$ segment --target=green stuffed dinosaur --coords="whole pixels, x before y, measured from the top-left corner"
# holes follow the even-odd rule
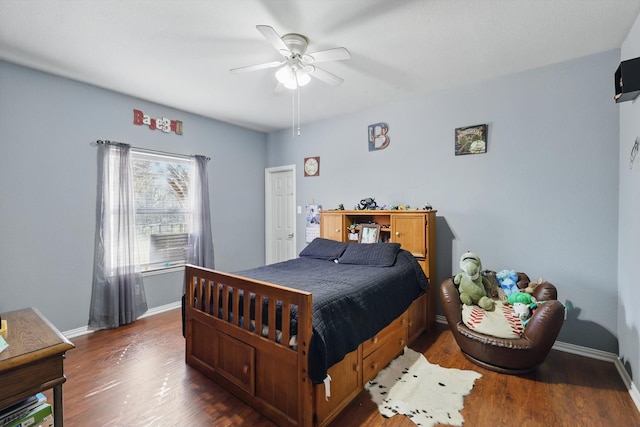
[[[482,270],[482,266],[479,256],[471,252],[465,252],[460,259],[460,267],[463,273],[458,273],[454,278],[454,283],[458,288],[460,295],[460,300],[466,305],[471,305],[476,304],[485,310],[492,311],[495,306],[494,301],[487,296],[491,289],[491,285],[488,279],[481,274]]]

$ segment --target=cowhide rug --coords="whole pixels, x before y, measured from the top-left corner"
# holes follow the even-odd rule
[[[447,425],[462,426],[464,420],[460,412],[464,406],[463,397],[468,395],[473,387],[475,381],[483,376],[479,372],[444,368],[436,364],[430,364],[422,354],[405,347],[403,354],[391,362],[389,366],[378,373],[376,377],[365,385],[382,415],[386,417],[391,417],[397,414],[403,414],[410,418],[417,426],[430,427],[439,423]]]

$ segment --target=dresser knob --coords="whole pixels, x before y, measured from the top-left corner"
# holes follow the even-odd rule
[[[399,237],[400,235],[401,234],[397,231],[396,230],[395,235]]]

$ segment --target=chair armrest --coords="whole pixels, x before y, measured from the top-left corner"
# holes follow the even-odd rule
[[[542,282],[536,286],[533,292],[532,296],[536,298],[537,301],[542,301],[557,300],[557,291],[556,287],[552,284],[548,282]]]
[[[440,288],[440,296],[442,307],[450,327],[453,329],[457,323],[462,322],[462,303],[461,303],[458,290],[454,283],[452,278],[448,278],[441,283]]]
[[[535,348],[541,348],[550,349],[553,345],[558,335],[564,321],[564,307],[558,300],[549,300],[539,305],[537,309],[535,310],[524,331],[523,338],[527,339]]]

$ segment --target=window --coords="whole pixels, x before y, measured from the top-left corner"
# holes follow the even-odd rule
[[[131,156],[134,192],[135,232],[136,237],[135,248],[136,269],[143,271],[184,265],[187,258],[187,245],[192,213],[190,190],[194,167],[191,158],[153,153],[132,149]]]

